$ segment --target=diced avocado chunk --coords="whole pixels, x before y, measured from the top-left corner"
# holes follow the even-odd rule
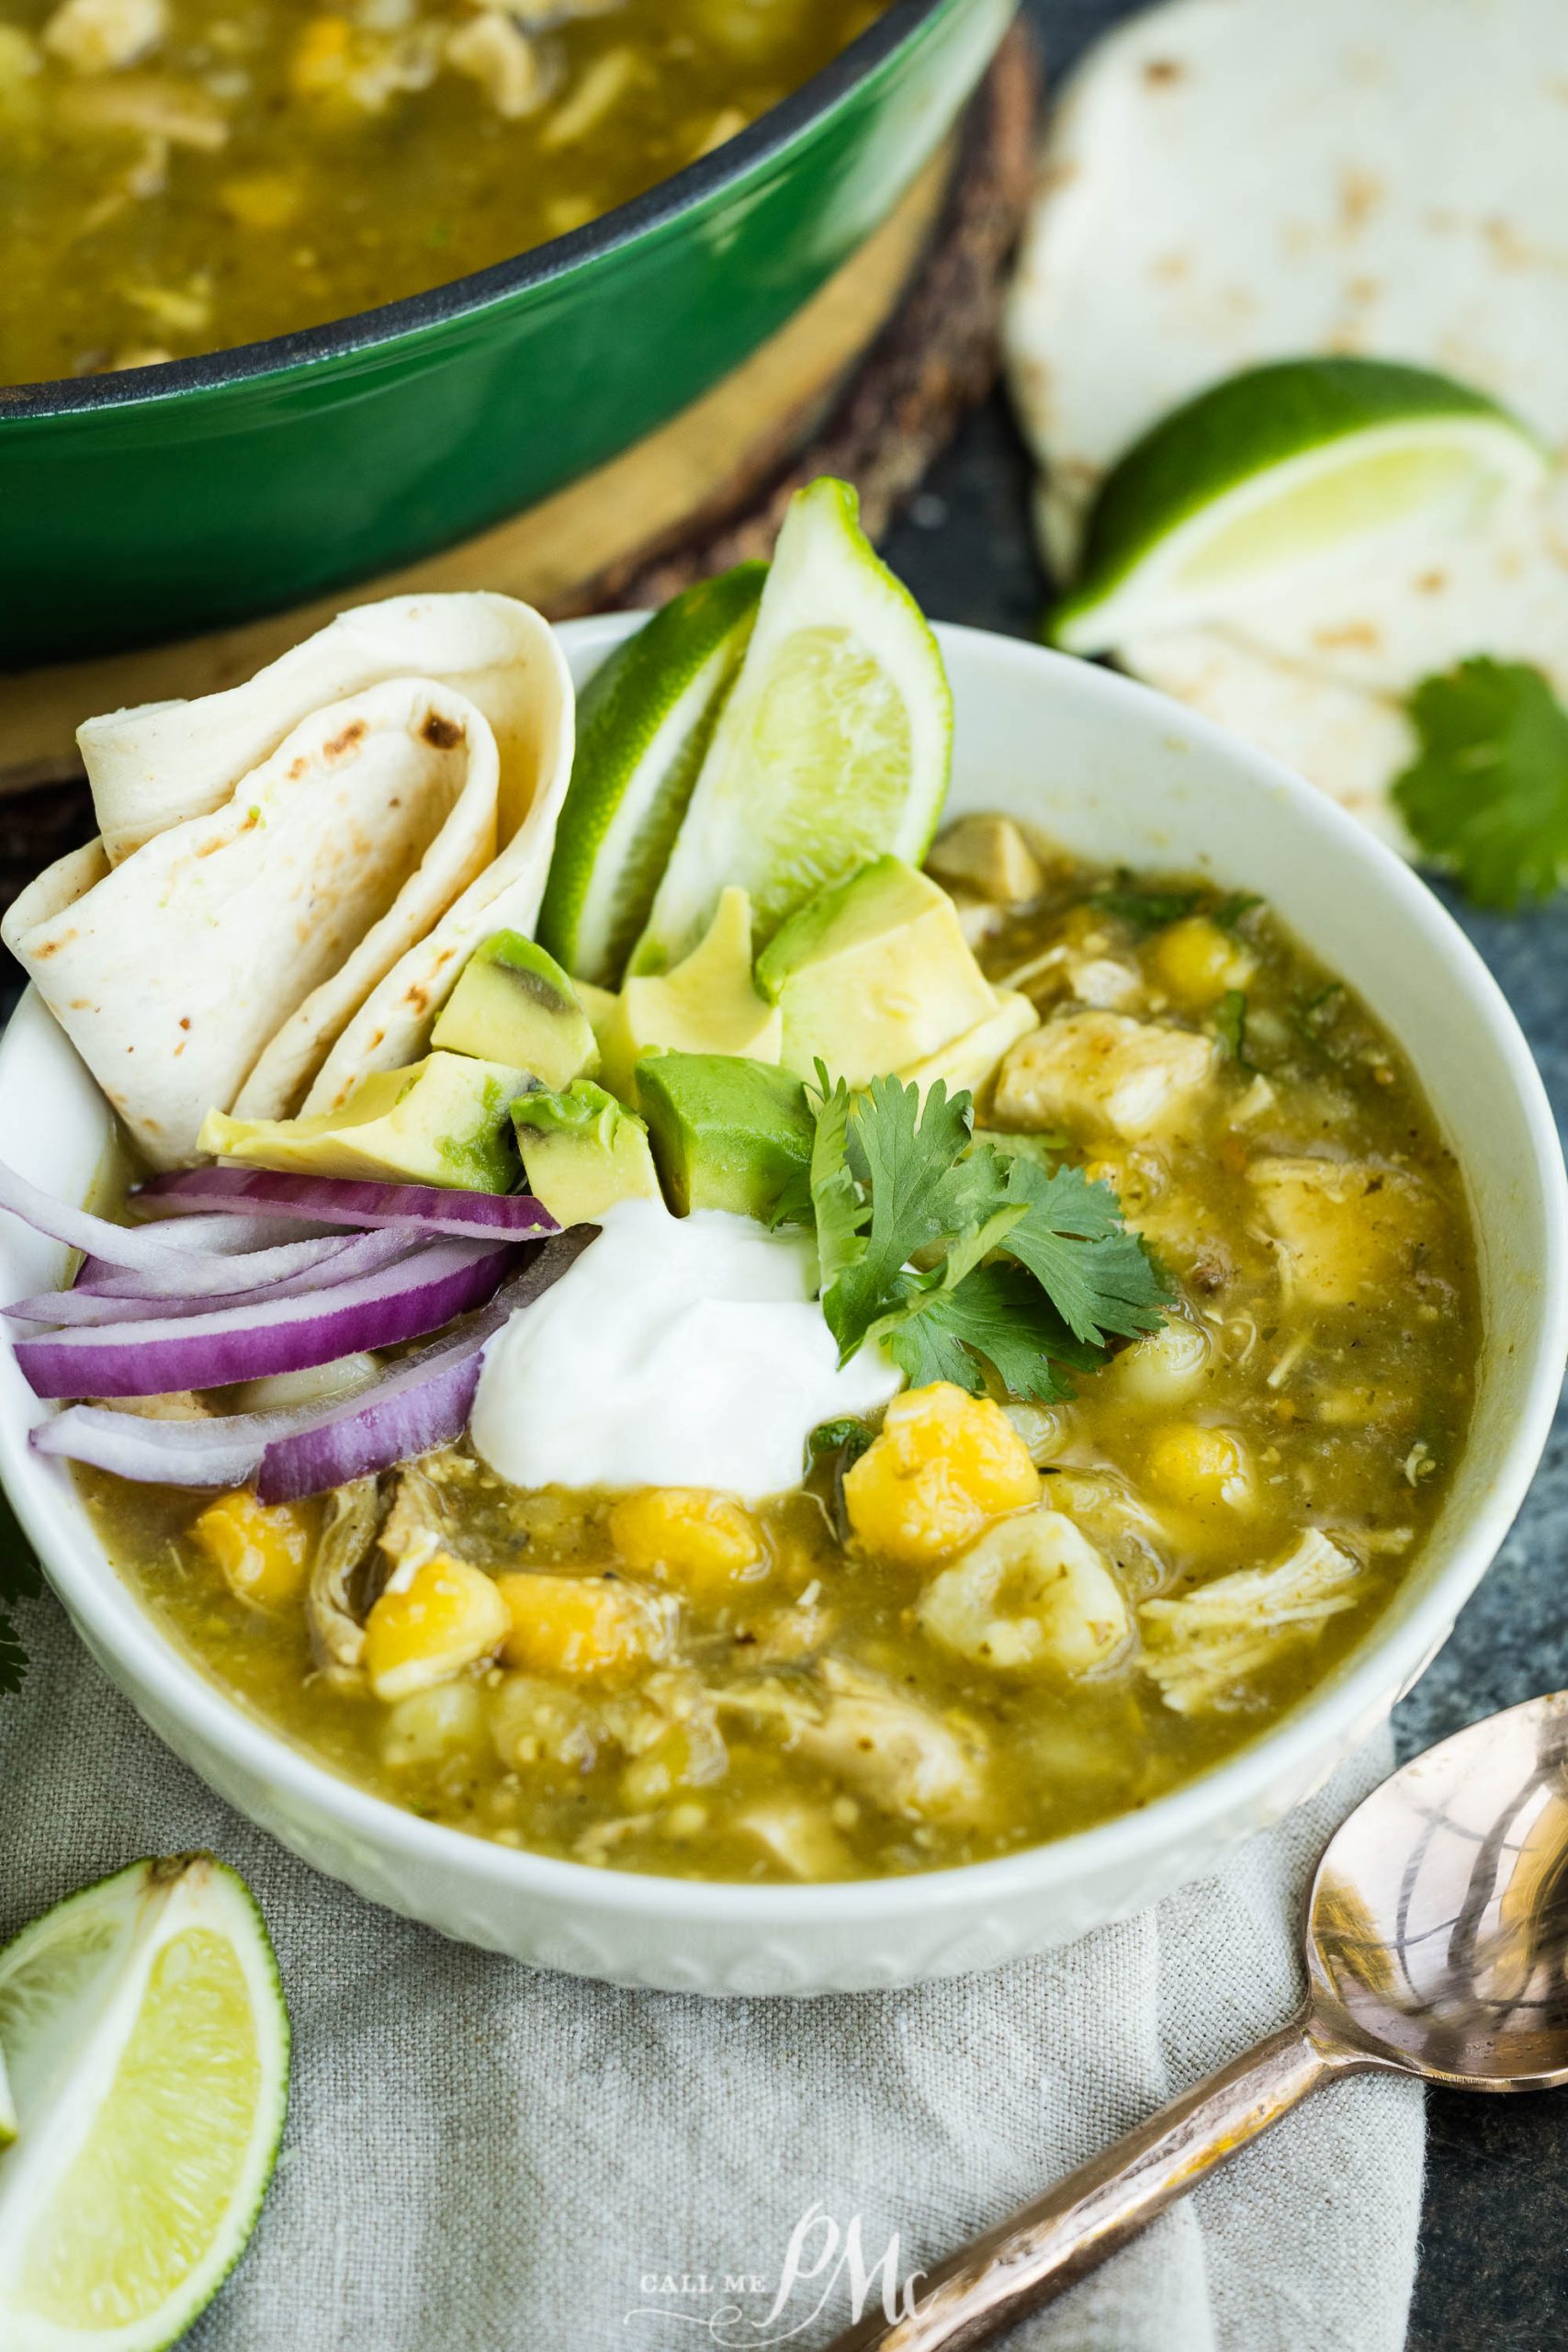
[[[561,1227],[594,1222],[623,1199],[661,1199],[646,1125],[605,1090],[587,1080],[577,1080],[562,1092],[534,1092],[519,1099],[512,1108],[528,1189]]]
[[[811,900],[783,926],[758,960],[756,984],[783,1015],[782,1063],[803,1077],[811,1075],[818,1059],[852,1087],[920,1062],[994,1012],[996,996],[965,942],[955,907],[941,886],[894,856],[884,856]]]
[[[513,1190],[520,1171],[510,1108],[533,1082],[525,1070],[457,1054],[436,1050],[416,1065],[367,1077],[341,1108],[327,1114],[280,1121],[236,1119],[217,1111],[209,1114],[199,1137],[200,1149],[252,1167],[287,1171],[409,1182],[502,1193]]]
[[[809,1166],[814,1133],[803,1080],[775,1066],[742,1057],[667,1052],[647,1056],[637,1066],[638,1096],[669,1204],[681,1216],[695,1209],[718,1209],[770,1219],[790,1179]]]
[[[474,951],[434,1023],[431,1040],[434,1047],[530,1070],[547,1090],[560,1090],[580,1075],[592,1075],[599,1066],[599,1048],[591,1022],[569,977],[542,947],[516,931],[497,932]]]
[[[922,1095],[938,1079],[944,1080],[949,1096],[964,1090],[978,1101],[984,1095],[1009,1047],[1039,1024],[1039,1015],[1030,998],[1015,991],[996,991],[993,1010],[984,1020],[921,1061],[905,1066],[897,1074],[903,1084],[915,1084]]]
[[[636,1069],[641,1056],[655,1046],[693,1054],[743,1056],[761,1062],[778,1063],[783,1025],[780,1012],[758,994],[752,977],[750,906],[746,890],[725,888],[709,929],[690,956],[664,975],[629,978],[601,1029],[604,1082],[628,1102],[635,1102]]]

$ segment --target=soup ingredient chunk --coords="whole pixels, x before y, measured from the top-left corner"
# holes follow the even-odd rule
[[[668,1654],[671,1625],[669,1610],[658,1599],[611,1579],[512,1572],[496,1581],[509,1618],[503,1653],[507,1663],[539,1675],[597,1676],[620,1673]]]
[[[787,1188],[807,1177],[815,1132],[803,1081],[786,1070],[741,1057],[668,1053],[649,1057],[637,1066],[637,1091],[670,1204],[681,1216],[695,1209],[720,1209],[771,1222]]]
[[[1021,1435],[998,1404],[941,1382],[897,1396],[889,1404],[881,1433],[843,1477],[845,1505],[852,1529],[865,1545],[891,1558],[921,1566],[955,1551],[997,1515],[1027,1508],[1039,1500],[1040,1478]]]
[[[468,1563],[438,1552],[412,1572],[406,1583],[396,1582],[377,1600],[367,1619],[364,1663],[376,1697],[393,1702],[460,1673],[465,1668],[494,1656],[512,1627],[511,1612],[494,1580]]]
[[[754,1521],[731,1498],[701,1489],[664,1487],[618,1498],[610,1514],[610,1532],[619,1557],[634,1569],[646,1572],[697,1592],[725,1589],[761,1565],[762,1548]]]
[[[1049,1666],[1074,1675],[1104,1665],[1129,1644],[1133,1629],[1130,1611],[1116,1577],[1101,1554],[1063,1512],[1043,1507],[993,1525],[957,1563],[933,1578],[917,1605],[916,1621],[930,1636],[977,1664],[1003,1671],[1028,1671]]]
[[[558,1091],[579,1077],[592,1077],[599,1067],[600,1050],[593,1030],[568,976],[536,943],[513,931],[502,931],[484,942],[469,958],[432,1030],[432,1046],[528,1071],[547,1089]]]
[[[410,1069],[376,1072],[362,1081],[342,1109],[288,1120],[243,1119],[214,1110],[203,1123],[200,1140],[202,1149],[243,1165],[340,1177],[398,1180],[501,1193],[513,1189],[518,1174],[510,1106],[531,1084],[527,1071],[437,1051]]]
[[[164,38],[169,25],[164,0],[63,0],[46,22],[41,37],[43,48],[81,74],[104,74],[136,62]]]
[[[653,1201],[626,1201],[606,1213],[600,1236],[542,1298],[519,1311],[488,1346],[470,1429],[479,1455],[513,1486],[623,1488],[681,1485],[759,1499],[798,1484],[809,1432],[822,1421],[871,1415],[896,1392],[901,1378],[874,1345],[843,1366],[815,1296],[817,1272],[809,1238],[714,1210],[677,1218]]]
[[[1248,1172],[1266,1221],[1281,1244],[1283,1277],[1292,1295],[1303,1303],[1328,1307],[1347,1306],[1382,1293],[1413,1267],[1414,1254],[1430,1230],[1429,1204],[1421,1184],[1404,1171],[1367,1162],[1280,1157],[1255,1161]]]
[[[513,1102],[512,1114],[528,1189],[561,1227],[598,1222],[614,1206],[626,1200],[662,1200],[645,1123],[593,1081],[577,1079],[563,1093],[526,1092]]]
[[[973,1819],[984,1811],[987,1796],[985,1744],[872,1674],[831,1658],[824,1663],[821,1676],[829,1694],[825,1713],[802,1726],[795,1742],[802,1754],[839,1773],[874,1804],[894,1814],[919,1819]]]
[[[1241,1569],[1184,1593],[1145,1601],[1138,1611],[1145,1638],[1145,1662],[1169,1706],[1182,1713],[1233,1702],[1242,1681],[1272,1663],[1278,1651],[1315,1633],[1329,1617],[1357,1605],[1359,1565],[1317,1529],[1304,1534],[1289,1556],[1269,1569]]]
[[[1083,1011],[1051,1019],[1011,1048],[1003,1063],[995,1091],[993,1114],[997,1125],[1044,1131],[1072,1123],[1105,1129],[1133,1142],[1161,1132],[1178,1123],[1207,1088],[1219,1063],[1214,1042],[1188,1031],[1106,1011]]]
[[[311,1537],[302,1513],[292,1505],[264,1506],[251,1489],[240,1489],[220,1498],[203,1510],[192,1530],[193,1540],[220,1571],[231,1590],[239,1598],[272,1610],[293,1603],[305,1585]]]
[[[783,1016],[782,1061],[803,1077],[811,1075],[818,1062],[853,1087],[934,1053],[993,1013],[997,999],[964,939],[953,901],[941,887],[895,857],[887,855],[811,900],[784,924],[757,961],[757,984],[779,1007]]]
[[[701,940],[687,956],[666,974],[629,978],[602,1031],[605,1082],[626,1101],[635,1102],[635,1069],[640,1057],[656,1047],[697,1054],[733,1054],[766,1063],[779,1062],[783,1030],[781,1013],[762,998],[753,982],[751,909],[746,890],[727,888]]]

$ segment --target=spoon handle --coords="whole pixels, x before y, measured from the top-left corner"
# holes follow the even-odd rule
[[[827,2352],[963,2352],[987,2342],[1080,2278],[1212,2170],[1263,2132],[1328,2076],[1367,2063],[1359,2054],[1318,2038],[1310,2011],[1195,2086],[1032,2203],[922,2277],[914,2311],[891,2322],[878,2312],[834,2340]]]

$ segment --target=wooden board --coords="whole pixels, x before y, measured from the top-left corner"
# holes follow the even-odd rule
[[[997,334],[1008,268],[1030,185],[1038,77],[1032,49],[1021,29],[1010,37],[960,133],[864,249],[743,367],[658,434],[530,512],[416,565],[284,615],[177,644],[0,679],[0,906],[38,869],[91,831],[73,732],[84,717],[147,700],[207,694],[246,676],[349,605],[392,594],[482,587],[511,592],[557,617],[613,606],[658,604],[696,577],[770,549],[784,506],[798,482],[829,471],[857,483],[868,528],[879,536],[967,411],[988,393],[997,374]]]

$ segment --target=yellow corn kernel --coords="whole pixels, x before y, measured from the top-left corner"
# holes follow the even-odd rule
[[[1236,1438],[1224,1430],[1194,1423],[1173,1423],[1159,1430],[1151,1442],[1145,1462],[1149,1482],[1162,1497],[1195,1510],[1242,1505],[1248,1499],[1249,1483],[1246,1455]]]
[[[367,1618],[364,1661],[372,1690],[382,1701],[392,1702],[455,1677],[468,1666],[494,1655],[509,1633],[512,1616],[496,1582],[479,1569],[439,1551],[425,1561],[405,1585],[384,1591]]]
[[[344,17],[326,15],[311,18],[302,28],[293,51],[288,69],[289,85],[297,96],[309,98],[333,95],[340,92],[346,79],[352,27]]]
[[[515,1572],[500,1577],[497,1586],[510,1615],[502,1656],[507,1665],[540,1674],[604,1675],[625,1671],[656,1653],[660,1646],[660,1621],[642,1597],[631,1589],[611,1579]]]
[[[219,200],[225,212],[242,227],[261,230],[286,228],[297,217],[303,198],[296,182],[283,172],[260,172],[241,175],[223,181],[218,191]]]
[[[1217,1001],[1226,991],[1244,986],[1255,967],[1253,958],[1235,938],[1204,916],[1190,916],[1171,925],[1160,933],[1150,958],[1160,983],[1179,1004],[1191,1009],[1201,1009]]]
[[[299,1597],[305,1580],[310,1538],[308,1525],[294,1505],[263,1506],[251,1489],[240,1489],[220,1498],[200,1513],[191,1532],[195,1541],[217,1566],[235,1596],[268,1609],[285,1608]]]
[[[696,1592],[719,1590],[743,1576],[761,1561],[761,1546],[756,1528],[744,1509],[726,1496],[698,1487],[650,1488],[622,1497],[612,1508],[608,1525],[618,1555],[627,1566]]]
[[[999,1406],[942,1382],[902,1394],[888,1407],[882,1432],[843,1479],[845,1503],[852,1526],[864,1545],[893,1558],[919,1564],[933,1560],[969,1542],[990,1518],[1038,1503],[1041,1483],[1025,1443]]]

